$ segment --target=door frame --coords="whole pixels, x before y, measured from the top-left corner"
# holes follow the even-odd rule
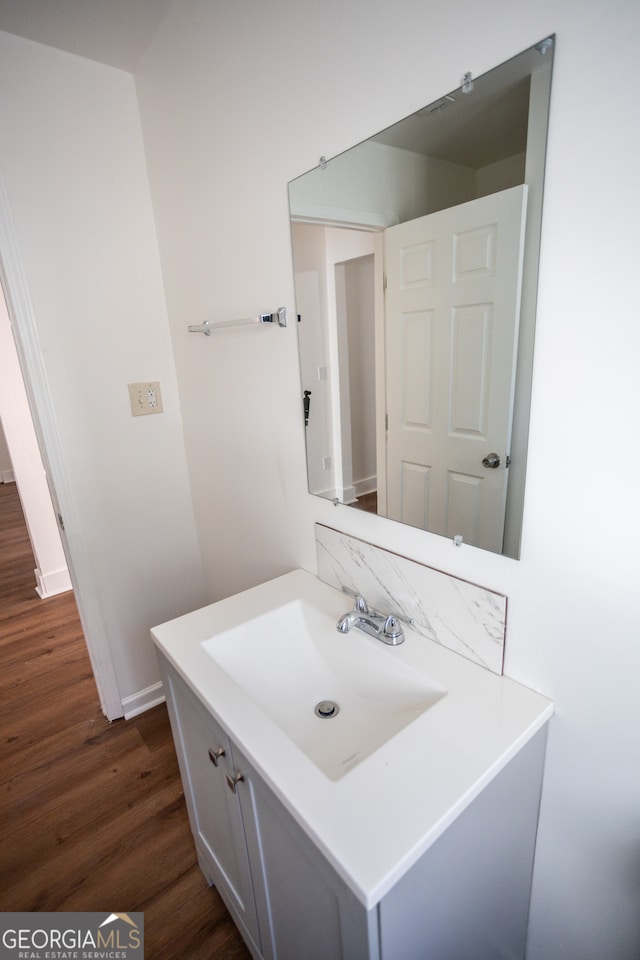
[[[91,577],[73,491],[66,469],[61,439],[25,272],[3,177],[0,170],[0,279],[6,302],[35,430],[57,519],[64,518],[64,525],[60,524],[62,542],[102,710],[108,720],[113,720],[124,715],[110,648],[94,584]]]

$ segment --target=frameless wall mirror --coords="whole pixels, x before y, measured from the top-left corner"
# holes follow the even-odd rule
[[[310,493],[515,558],[519,556],[525,477],[544,169],[554,41],[549,37],[478,79],[465,74],[462,87],[290,182],[289,194]]]

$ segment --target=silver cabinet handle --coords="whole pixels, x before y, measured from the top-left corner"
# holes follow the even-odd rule
[[[495,453],[489,453],[482,461],[483,467],[494,469],[500,466],[501,459],[499,455]]]
[[[217,768],[220,758],[225,756],[225,749],[220,746],[216,748],[209,748],[208,753],[211,761]]]
[[[238,772],[233,776],[227,773],[226,778],[227,784],[229,788],[232,792],[236,793],[236,787],[238,783],[244,781],[244,775],[240,772]]]

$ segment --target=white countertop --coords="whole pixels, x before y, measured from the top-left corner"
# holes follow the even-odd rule
[[[415,669],[448,691],[445,696],[339,780],[330,780],[244,692],[228,677],[201,645],[204,641],[296,598],[320,605],[336,620],[352,606],[348,597],[300,569],[152,629],[152,635],[159,648],[248,758],[272,789],[366,907],[372,908],[518,751],[550,718],[554,709],[550,700],[506,677],[498,676],[406,628],[404,644],[388,648],[375,638],[366,638],[390,657]]]

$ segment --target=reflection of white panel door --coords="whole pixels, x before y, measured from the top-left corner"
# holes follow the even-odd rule
[[[464,541],[499,553],[502,549],[516,360],[527,186],[520,186],[386,229],[385,233],[385,267],[387,282],[385,309],[387,432],[387,516],[447,536],[463,535]],[[483,459],[495,452],[501,460],[497,468],[483,466]]]

